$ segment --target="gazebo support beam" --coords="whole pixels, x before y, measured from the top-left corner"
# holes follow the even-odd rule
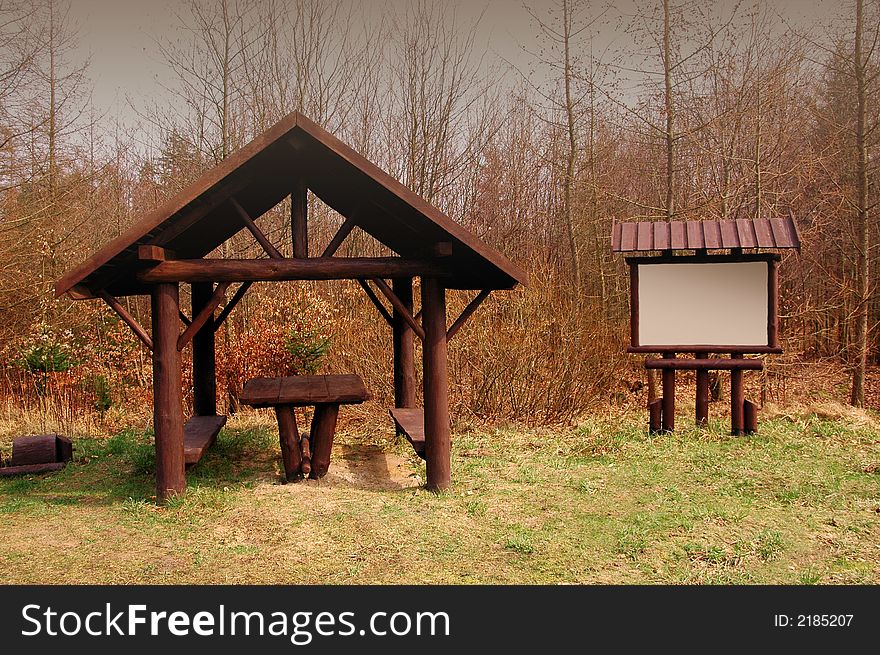
[[[295,181],[291,194],[291,228],[293,252],[293,257],[303,259],[308,257],[308,240],[307,217],[308,208],[307,199],[307,188],[301,177]]]
[[[424,422],[427,483],[427,489],[436,492],[443,491],[450,486],[451,473],[450,458],[450,427],[448,398],[445,287],[440,279],[423,276],[421,286],[424,330],[423,359]]]
[[[395,309],[392,316],[394,381],[395,408],[414,408],[416,404],[415,373],[414,360],[414,333],[412,328],[399,311]],[[412,314],[413,308],[413,301],[412,278],[393,278],[392,283],[394,292],[408,313]]]
[[[198,416],[216,416],[216,375],[214,327],[213,308],[210,315],[203,326],[192,338],[192,363],[193,397],[194,414]],[[192,288],[192,315],[197,318],[210,304],[214,292],[212,283],[193,283]]]
[[[179,315],[179,288],[175,282],[154,285],[151,297],[153,335],[154,339],[153,358],[153,405],[156,463],[157,500],[162,503],[173,496],[184,492],[186,485],[184,467],[184,425],[182,409],[181,355],[177,348]]]
[[[374,258],[332,258],[284,259],[203,259],[166,261],[138,274],[139,281],[152,284],[170,282],[235,282],[317,280],[410,277],[417,276],[446,277],[450,273],[446,265],[432,260],[407,259],[398,257]]]

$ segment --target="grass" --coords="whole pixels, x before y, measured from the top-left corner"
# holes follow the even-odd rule
[[[764,421],[757,436],[730,438],[722,421],[700,430],[681,417],[679,433],[649,437],[643,430],[643,415],[597,416],[571,429],[465,431],[454,434],[452,490],[436,496],[420,488],[425,466],[400,444],[368,433],[341,433],[327,479],[283,486],[279,482],[277,437],[272,427],[232,422],[203,461],[188,473],[188,492],[161,508],[155,504],[152,474],[153,458],[150,434],[126,430],[108,439],[76,439],[76,462],[56,474],[0,480],[0,583],[564,583],[766,583],[811,584],[880,582],[880,472],[880,439],[875,422],[806,414],[786,414]]]

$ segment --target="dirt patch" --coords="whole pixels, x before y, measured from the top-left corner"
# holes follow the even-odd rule
[[[385,452],[379,447],[374,445],[346,444],[339,444],[333,451],[329,470],[322,482],[326,484],[348,486],[373,490],[397,490],[419,486],[421,481],[413,469],[412,463],[408,459],[392,453]]]

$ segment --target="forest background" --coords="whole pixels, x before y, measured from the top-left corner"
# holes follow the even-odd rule
[[[54,298],[53,284],[65,271],[292,110],[305,113],[530,272],[529,287],[492,295],[450,347],[452,413],[460,419],[536,424],[572,421],[600,405],[643,405],[648,386],[638,358],[626,355],[628,285],[622,260],[610,252],[611,225],[616,220],[684,220],[792,217],[801,231],[802,251],[784,254],[781,273],[783,355],[768,357],[765,372],[751,381],[762,404],[818,394],[880,409],[880,312],[876,164],[880,118],[880,2],[835,2],[817,19],[796,18],[791,3],[659,1],[604,3],[567,0],[508,7],[523,18],[525,39],[501,53],[484,38],[491,12],[475,15],[450,2],[356,3],[186,0],[169,6],[171,29],[148,35],[164,71],[156,94],[127,93],[111,107],[95,94],[91,72],[102,51],[89,52],[75,3],[0,0],[0,419],[49,429],[101,433],[150,420],[151,371],[148,352],[106,306]],[[376,413],[392,403],[390,333],[357,285],[337,282],[255,286],[225,324],[217,341],[220,406],[234,412],[242,382],[257,375],[321,370],[360,373],[374,393]],[[344,219],[310,196],[310,243],[326,244]],[[290,254],[288,208],[281,204],[259,221],[281,252]],[[354,233],[339,255],[380,255],[384,250],[366,235]],[[216,256],[259,257],[259,245],[240,233]],[[149,324],[149,299],[128,298],[123,304],[143,324]],[[451,293],[452,314],[470,298]]]

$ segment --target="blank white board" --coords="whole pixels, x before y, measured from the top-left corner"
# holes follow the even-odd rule
[[[754,262],[726,262],[642,264],[638,266],[638,328],[639,346],[681,345],[694,345],[768,346],[768,262]]]

